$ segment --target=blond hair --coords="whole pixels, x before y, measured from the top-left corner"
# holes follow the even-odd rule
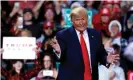
[[[80,6],[73,8],[70,14],[70,17],[72,21],[72,17],[78,16],[82,14],[86,15],[87,19],[88,18],[88,14],[86,9],[84,7]]]
[[[26,36],[31,37],[32,37],[32,35],[31,31],[29,31],[28,29],[25,29],[21,30],[20,36],[22,32],[25,32],[29,34]]]

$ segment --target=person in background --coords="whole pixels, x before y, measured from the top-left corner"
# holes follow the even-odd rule
[[[61,1],[54,1],[55,7],[55,15],[54,19],[57,23],[61,24],[62,28],[63,27],[65,23],[63,18],[62,13]]]
[[[34,19],[32,10],[29,8],[24,9],[24,10],[23,14],[24,12],[23,21],[23,29],[29,29],[27,30],[31,31],[33,37],[36,37],[36,39],[40,37],[42,32],[42,30],[40,29],[42,29],[40,24],[35,22]]]
[[[92,21],[92,23],[95,29],[99,31],[104,30],[107,34],[107,35],[111,36],[110,35],[108,28],[109,23],[111,18],[111,16],[109,8],[101,8],[99,13],[93,16]]]
[[[120,61],[119,60],[117,61],[112,63],[107,67],[103,66],[105,65],[100,65],[98,66],[99,70],[99,80],[127,80],[125,78],[125,74],[123,68],[120,67]],[[120,55],[121,50],[120,52],[120,46],[116,44],[111,44],[110,49],[108,49],[110,48],[106,49],[108,53],[109,52],[112,50],[114,52],[110,54],[116,55]]]
[[[128,12],[133,5],[133,1],[121,1],[122,14],[124,16],[126,16]]]
[[[123,38],[127,39],[128,41],[131,35],[132,37],[133,29],[133,10],[128,12],[127,18],[125,22],[125,27],[123,29],[123,33],[122,34]]]
[[[104,0],[103,3],[103,7],[108,8],[109,8],[111,12],[113,8],[113,0]]]
[[[44,22],[44,23],[48,21],[54,23],[54,24],[56,31],[58,31],[62,29],[63,28],[60,23],[56,22],[57,21],[53,19],[55,19],[55,13],[53,9],[51,8],[47,8],[44,14],[45,21]]]
[[[121,8],[113,8],[112,15],[111,21],[112,20],[117,20],[121,21],[120,17],[121,19]]]
[[[120,5],[121,1],[119,0],[113,0],[113,8],[121,8],[121,3]]]
[[[112,17],[111,20],[116,20],[120,21],[121,24],[123,22],[122,17],[123,19],[122,15],[122,11],[120,10],[122,10],[120,5],[121,1],[119,0],[115,1],[115,0],[113,1],[113,5],[112,14],[111,13]]]
[[[120,46],[122,53],[127,45],[128,45],[127,40],[121,37],[121,33],[122,27],[119,21],[115,20],[111,21],[108,28],[111,35],[112,40],[112,44],[116,44]]]
[[[43,26],[43,30],[41,31],[43,31],[41,36],[38,40],[37,38],[37,43],[41,43],[42,45],[42,46],[46,44],[47,44],[47,43],[49,39],[54,37],[56,33],[54,23],[49,21],[48,21],[46,22],[45,22]],[[45,50],[46,50],[46,46],[45,48],[42,49]],[[46,42],[46,43],[45,44],[45,42]]]
[[[22,29],[19,35],[19,36],[24,37],[32,37],[32,33],[28,30],[27,29],[23,29],[23,31]]]
[[[52,53],[51,55],[52,55],[55,61],[57,61],[56,56],[53,52],[53,49],[50,44],[50,41],[56,34],[54,23],[52,22],[47,21],[47,23],[46,21],[43,25],[43,32],[40,38],[38,39],[37,40],[37,44],[38,42],[41,46],[40,47],[40,56],[42,56],[45,51],[48,51]]]
[[[34,14],[33,16],[35,17],[38,16],[38,13],[44,1],[30,1],[24,0],[26,1],[8,1],[8,3],[12,8],[12,10],[10,14],[9,13],[9,18],[11,18],[15,16],[16,14],[20,14],[18,15],[23,16],[23,10],[26,8],[30,8]]]
[[[26,29],[22,29],[18,35],[16,36],[21,37],[32,37],[32,35],[31,31],[30,31]],[[23,60],[25,61],[24,65],[26,71],[27,70],[34,68],[35,62],[34,64],[34,60]],[[39,58],[40,56],[40,54],[41,44],[40,44],[36,42],[36,47],[37,45],[36,49],[36,53]]]
[[[97,12],[99,11],[94,8],[93,7],[94,1],[92,0],[88,1],[84,1],[85,7],[86,8],[88,9],[86,10],[92,11],[92,18],[95,14],[99,13]]]
[[[36,23],[34,20],[33,13],[31,9],[29,8],[25,8],[23,12],[23,17],[19,16],[18,17],[16,22],[14,26],[12,27],[11,32],[16,35],[22,30],[20,29],[26,29],[30,31],[31,31],[33,37],[36,37],[36,39],[40,37],[42,32],[42,30],[40,29],[42,29],[40,24]],[[21,26],[20,24],[21,22]]]
[[[34,76],[37,74],[35,73],[39,73],[38,72],[41,68],[37,65],[41,64],[36,60],[35,59],[35,64],[36,64],[34,68],[30,69],[31,70],[24,71],[24,67],[23,64],[24,64],[23,60],[9,60],[13,62],[11,62],[12,66],[12,69],[9,71],[8,71],[2,67],[1,68],[1,74],[8,80],[28,80]]]
[[[113,63],[109,66],[109,80],[125,80],[125,75],[124,71],[120,66],[120,61],[117,61]],[[120,51],[120,46],[116,44],[113,44],[112,47],[114,50],[114,54],[119,55],[120,55],[121,49]]]
[[[52,80],[56,80],[57,78],[58,72],[54,66],[54,61],[52,55],[51,56],[50,52],[45,52],[43,57],[42,58],[42,68],[39,72],[36,78],[36,80],[48,79]],[[50,75],[46,75],[48,74],[43,75],[47,70],[52,72],[52,74]]]

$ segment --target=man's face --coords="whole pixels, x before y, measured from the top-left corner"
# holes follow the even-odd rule
[[[87,28],[88,24],[88,19],[87,15],[83,14],[79,14],[81,15],[76,15],[72,17],[72,22],[76,30],[81,31],[83,31]]]
[[[30,12],[26,12],[24,15],[24,21],[28,21],[32,20],[32,13]]]

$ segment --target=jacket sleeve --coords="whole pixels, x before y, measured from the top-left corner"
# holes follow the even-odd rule
[[[104,46],[102,42],[102,37],[100,31],[99,33],[99,39],[100,45],[97,52],[98,54],[98,61],[105,66],[106,66],[107,62],[107,53],[105,49],[104,50]]]
[[[62,36],[61,33],[57,33],[56,36],[56,38],[59,44],[61,51],[62,52],[58,54],[61,56],[59,56],[60,58],[61,60],[64,55],[66,49],[64,48],[66,48],[65,41]]]

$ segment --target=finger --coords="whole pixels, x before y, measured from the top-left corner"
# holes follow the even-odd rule
[[[56,39],[56,36],[54,36],[54,39]]]
[[[118,54],[114,55],[114,57],[120,57],[120,55],[116,55]]]
[[[54,38],[51,39],[54,44],[58,43],[56,42],[58,41]]]
[[[51,40],[50,43],[50,45],[54,45],[55,43],[55,42]]]
[[[120,60],[120,58],[115,58],[115,60]]]
[[[117,60],[112,61],[115,63],[119,61]]]

